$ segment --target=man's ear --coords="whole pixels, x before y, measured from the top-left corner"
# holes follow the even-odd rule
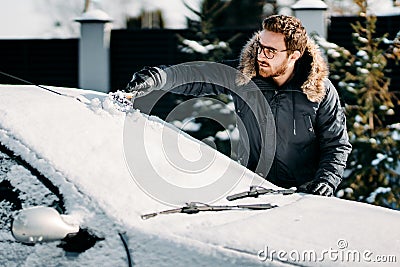
[[[300,57],[301,55],[300,51],[296,50],[289,56],[290,61],[291,60],[297,61]]]
[[[300,51],[296,50],[294,51],[292,51],[294,52],[290,54],[288,60],[289,58],[289,65],[293,65],[294,66],[297,61],[301,56]]]

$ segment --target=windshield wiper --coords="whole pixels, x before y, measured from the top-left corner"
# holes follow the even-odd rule
[[[144,220],[154,217],[161,214],[183,213],[188,214],[194,214],[205,211],[213,211],[236,210],[264,210],[274,208],[278,206],[265,203],[256,204],[240,205],[210,205],[202,203],[196,202],[191,202],[180,208],[173,209],[157,212],[141,215],[141,218]]]
[[[258,186],[251,186],[249,191],[247,191],[240,193],[227,196],[227,200],[231,201],[244,198],[251,197],[257,198],[257,197],[261,195],[276,194],[290,195],[296,192],[296,190],[292,189],[270,189]]]

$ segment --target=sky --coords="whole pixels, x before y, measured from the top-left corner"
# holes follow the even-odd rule
[[[9,85],[0,85],[0,142],[6,146],[57,185],[64,197],[69,220],[106,235],[106,240],[94,248],[80,254],[73,266],[82,266],[86,260],[94,266],[106,266],[111,255],[120,258],[117,265],[122,266],[124,254],[117,233],[118,229],[126,233],[135,263],[139,266],[153,265],[158,266],[265,266],[266,261],[274,266],[282,266],[282,261],[306,265],[312,264],[295,257],[309,251],[313,251],[319,256],[315,266],[348,266],[349,262],[354,266],[364,266],[379,256],[394,255],[400,260],[400,212],[368,204],[334,198],[299,194],[286,195],[269,195],[227,202],[226,195],[247,191],[250,185],[258,184],[268,188],[276,187],[208,146],[190,137],[171,125],[155,117],[150,117],[135,109],[125,113],[105,94],[94,91],[49,87],[65,95],[58,95],[33,86]],[[0,238],[0,263],[6,267],[18,262],[23,266],[47,266],[48,261],[63,264],[68,260],[74,262],[74,258],[61,253],[54,243],[25,246],[14,242],[11,233],[1,229]],[[237,205],[268,203],[278,206],[268,210],[258,211],[223,211],[194,214],[162,214],[144,221],[140,215],[173,208],[194,201],[217,205]],[[12,175],[19,176],[21,191],[31,191],[31,184],[20,179],[28,175],[15,168]],[[355,251],[361,255],[360,262],[347,261],[345,257]],[[234,179],[239,178],[233,186],[229,186],[229,181],[219,184],[225,178]],[[211,202],[209,196],[217,192],[218,196]],[[277,251],[287,252],[277,258]],[[205,194],[200,193],[204,187],[208,189]],[[265,256],[275,256],[273,262]]]

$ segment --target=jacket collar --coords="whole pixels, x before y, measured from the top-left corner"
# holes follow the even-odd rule
[[[328,68],[316,44],[309,38],[308,41],[307,47],[302,57],[297,61],[296,72],[292,80],[292,81],[299,85],[302,91],[310,101],[320,103],[323,99],[325,95],[325,87],[324,82],[328,75]],[[253,78],[257,76],[257,49],[256,42],[257,34],[254,34],[252,38],[248,41],[242,50],[239,61],[239,68],[240,73],[235,80],[238,85],[245,85]]]

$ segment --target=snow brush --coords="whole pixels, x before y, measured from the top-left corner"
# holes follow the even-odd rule
[[[80,96],[77,97],[61,93],[43,86],[34,83],[21,78],[10,74],[2,71],[0,71],[0,74],[13,79],[23,82],[27,84],[35,86],[42,89],[58,95],[67,97],[72,98],[82,103],[88,103],[89,100],[84,97]]]
[[[123,91],[119,90],[118,91],[109,93],[108,95],[110,100],[113,101],[113,102],[118,110],[124,112],[130,112],[134,110],[134,103],[138,93],[136,92],[127,93]]]

